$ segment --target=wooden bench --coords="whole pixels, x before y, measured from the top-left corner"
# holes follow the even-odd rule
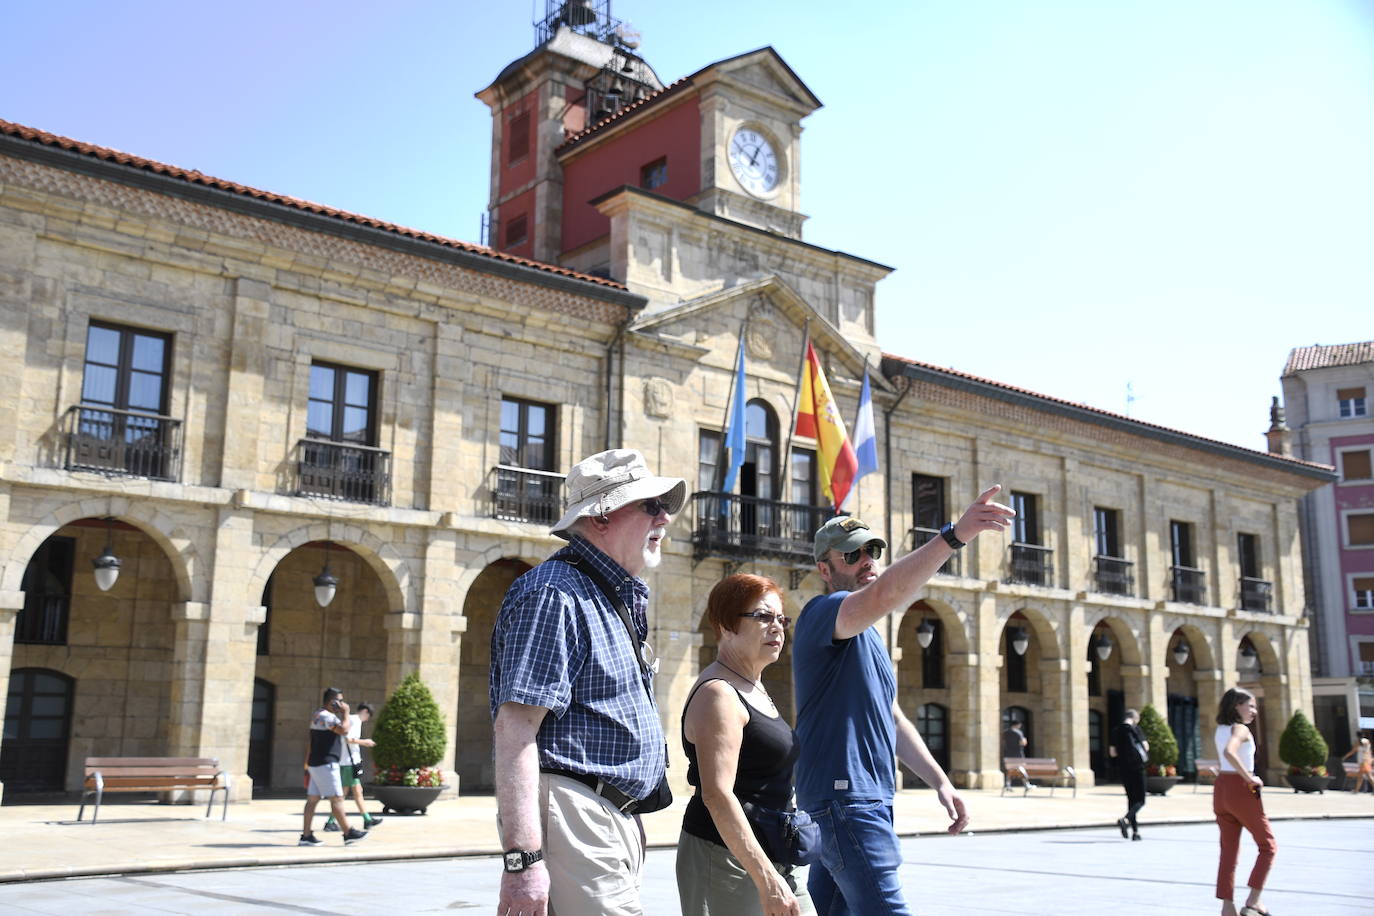
[[[1210,776],[1209,786],[1214,784],[1220,773],[1220,759],[1213,759],[1197,758],[1195,762],[1196,770],[1196,780],[1194,786],[1194,795],[1203,783],[1204,776]]]
[[[210,794],[205,817],[210,817],[216,792],[224,792],[222,820],[227,819],[227,804],[230,785],[230,775],[221,769],[217,758],[163,757],[88,757],[85,761],[85,777],[78,821],[82,820],[87,798],[95,795],[92,824],[96,822],[104,792],[159,792],[175,790],[209,790]]]
[[[1047,780],[1051,791],[1051,797],[1058,781],[1063,780],[1073,789],[1073,797],[1076,797],[1076,774],[1072,766],[1060,767],[1055,758],[1005,757],[1003,761],[1004,781],[1002,796],[1010,789],[1012,778],[1019,778],[1024,786],[1023,797],[1028,793],[1033,780]]]

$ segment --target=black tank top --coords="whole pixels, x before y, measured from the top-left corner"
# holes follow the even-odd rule
[[[739,691],[731,685],[749,712],[749,721],[744,725],[733,792],[740,801],[777,809],[789,808],[794,790],[793,770],[800,751],[795,732],[781,716],[769,717],[750,705]],[[722,845],[723,841],[701,796],[700,787],[701,782],[696,747],[685,738],[685,712],[696,692],[707,680],[693,690],[684,707],[683,747],[689,763],[687,781],[698,789],[688,802],[682,828],[690,835]]]

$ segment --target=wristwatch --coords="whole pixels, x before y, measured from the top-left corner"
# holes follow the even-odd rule
[[[955,533],[955,527],[953,523],[946,523],[939,531],[940,535],[951,548],[957,550],[966,546],[965,542],[959,540]]]
[[[543,850],[525,851],[514,848],[503,853],[503,865],[505,873],[516,873],[524,871],[535,863],[544,859]]]

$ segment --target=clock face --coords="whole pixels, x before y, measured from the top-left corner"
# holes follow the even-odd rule
[[[731,140],[728,157],[732,172],[741,186],[754,196],[762,196],[774,190],[778,186],[779,170],[777,155],[770,141],[757,131],[747,128],[739,128]]]

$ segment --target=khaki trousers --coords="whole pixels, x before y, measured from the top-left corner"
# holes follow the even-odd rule
[[[539,784],[545,859],[550,876],[549,916],[643,916],[640,894],[645,847],[644,833],[637,816],[623,814],[583,784],[563,776],[541,773]]]

